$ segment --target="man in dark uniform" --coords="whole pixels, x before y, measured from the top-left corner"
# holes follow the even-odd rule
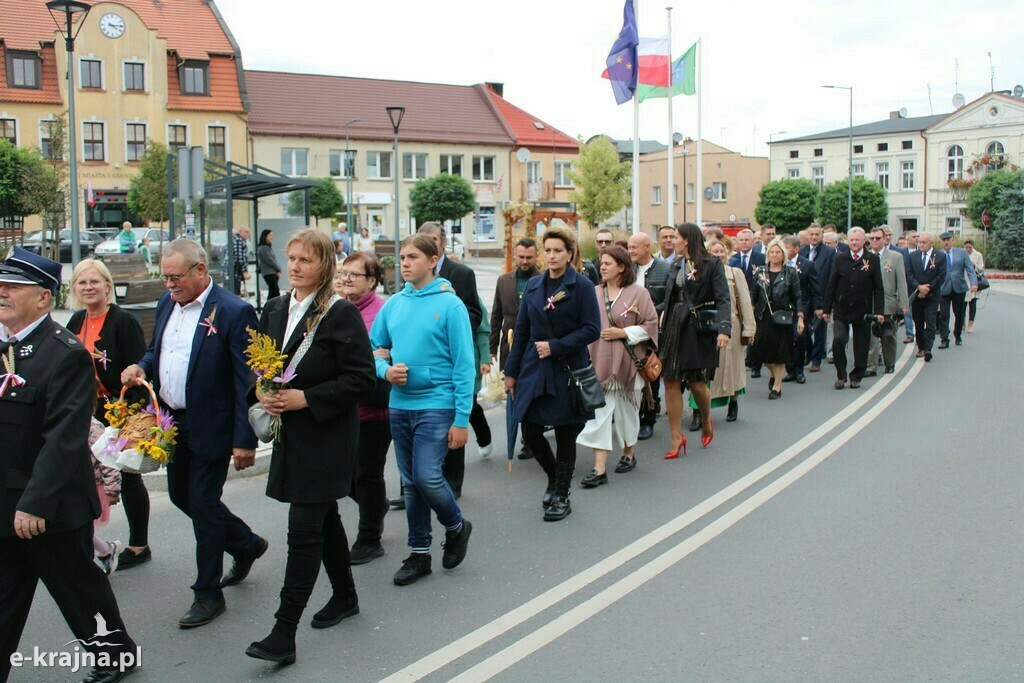
[[[881,324],[884,320],[884,293],[880,262],[878,256],[865,248],[866,236],[863,228],[853,227],[848,233],[849,251],[837,256],[826,291],[822,318],[828,322],[830,317],[834,318],[833,354],[837,377],[835,389],[844,389],[847,379],[846,347],[852,325],[854,366],[849,375],[851,388],[858,388],[866,372],[870,340],[870,321],[865,316],[872,316]]]
[[[74,336],[51,319],[49,314],[60,285],[61,265],[15,246],[0,267],[0,381],[0,507],[3,517],[0,532],[0,678],[6,682],[31,607],[37,582],[41,579],[84,649],[97,656],[97,664],[84,681],[119,682],[135,665],[136,646],[127,633],[106,575],[93,560],[93,521],[101,513],[87,441],[95,398],[95,376],[91,356]],[[101,635],[104,644],[91,644]]]

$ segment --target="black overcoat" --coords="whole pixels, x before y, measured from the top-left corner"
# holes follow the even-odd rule
[[[702,264],[698,266],[696,275],[693,280],[679,277],[686,258],[678,258],[670,265],[666,283],[665,312],[663,326],[670,320],[673,307],[677,302],[688,300],[688,307],[679,321],[680,328],[677,332],[680,341],[676,348],[681,357],[673,366],[683,370],[718,367],[717,334],[732,335],[730,290],[722,261],[714,256],[706,255]],[[712,334],[698,332],[689,309],[699,307],[715,308],[716,312],[717,332]],[[663,329],[660,338],[667,338],[670,334]]]

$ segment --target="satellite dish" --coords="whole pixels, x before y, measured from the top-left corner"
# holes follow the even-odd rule
[[[523,147],[518,150],[516,155],[517,159],[520,163],[525,163],[529,161],[531,157],[531,151],[527,148]]]
[[[683,142],[684,138],[682,134],[678,132],[674,132],[672,137],[674,144],[678,145]]]
[[[963,94],[958,93],[954,95],[952,102],[953,106],[957,109],[961,108],[966,105],[966,100]]]
[[[1021,98],[1024,94],[1024,86],[1017,84],[1013,89],[1013,93],[1014,97]]]
[[[714,197],[714,191],[712,187],[706,187],[703,193],[705,199],[710,200]]]
[[[899,111],[900,118],[907,118],[908,114],[908,111],[906,107],[902,107]]]
[[[729,219],[730,222],[735,222],[736,220],[736,215],[734,214],[730,214]]]

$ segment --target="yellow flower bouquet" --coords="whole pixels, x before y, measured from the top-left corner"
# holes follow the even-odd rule
[[[93,453],[102,464],[121,470],[136,473],[145,473],[154,471],[172,461],[178,432],[176,424],[170,414],[160,408],[155,392],[150,384],[142,383],[149,389],[151,404],[144,407],[142,403],[128,404],[124,397],[127,387],[123,388],[120,397],[105,404],[105,417],[110,425],[92,447]]]
[[[296,375],[294,368],[285,366],[288,356],[279,351],[276,341],[268,335],[249,328],[248,330],[250,340],[245,351],[248,367],[253,371],[257,378],[257,388],[259,394],[275,394],[283,388],[287,388],[288,384]],[[280,416],[270,417],[270,436],[276,443],[280,438],[281,420]]]

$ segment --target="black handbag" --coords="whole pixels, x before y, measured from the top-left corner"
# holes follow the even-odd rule
[[[793,313],[788,310],[781,310],[771,312],[773,324],[783,327],[791,327],[793,324]]]
[[[584,368],[572,369],[563,358],[562,363],[566,373],[568,382],[570,402],[573,410],[576,414],[581,415],[605,406],[606,402],[604,392],[592,363],[588,363]],[[554,337],[553,329],[545,312],[540,313],[547,329],[549,340]]]
[[[990,288],[990,284],[988,279],[981,270],[977,270],[977,291],[980,292],[986,290]]]

